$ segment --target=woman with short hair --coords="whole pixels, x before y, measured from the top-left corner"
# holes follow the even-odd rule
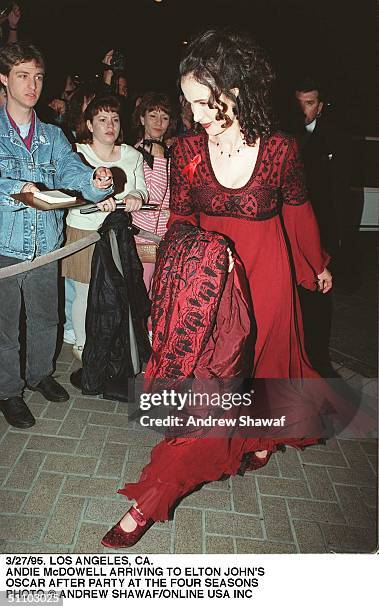
[[[141,228],[162,237],[166,231],[169,214],[170,176],[170,151],[167,141],[174,135],[176,124],[175,113],[169,97],[165,93],[153,92],[148,92],[140,97],[133,116],[133,121],[137,137],[136,148],[143,157],[143,167],[146,184],[149,192],[149,204],[156,206],[156,210],[138,211],[132,214],[134,223]],[[136,236],[137,249],[143,264],[145,286],[149,292],[154,271],[156,246],[151,242]]]
[[[102,159],[102,165],[111,169],[114,181],[114,196],[98,204],[99,211],[89,214],[81,214],[79,207],[70,209],[67,218],[67,243],[73,242],[100,228],[108,213],[116,209],[116,203],[124,203],[126,213],[139,210],[148,197],[143,170],[143,157],[133,147],[122,143],[122,134],[120,124],[120,102],[115,96],[100,96],[93,99],[86,108],[81,130],[77,134],[76,150],[88,165],[97,167],[99,159]],[[62,261],[62,275],[74,281],[76,294],[72,308],[72,318],[76,342],[73,348],[74,356],[80,360],[85,342],[85,320],[89,285],[91,273],[91,263],[94,247],[93,245],[70,256]]]

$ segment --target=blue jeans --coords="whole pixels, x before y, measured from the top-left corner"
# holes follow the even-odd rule
[[[56,261],[46,265],[18,275],[0,280],[0,400],[9,397],[20,396],[25,385],[20,373],[20,361],[19,328],[22,299],[24,300],[26,319],[26,362],[25,377],[28,384],[34,386],[54,371],[53,360],[56,348],[58,321],[58,266]],[[11,258],[0,255],[0,268],[19,263],[19,259]]]

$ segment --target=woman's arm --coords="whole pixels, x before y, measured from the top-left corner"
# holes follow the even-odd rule
[[[21,10],[18,4],[14,2],[11,10],[8,16],[9,31],[7,43],[17,42],[18,38],[18,23],[20,19],[21,15]]]
[[[325,292],[331,288],[331,276],[326,267],[330,260],[330,256],[321,248],[319,228],[306,190],[303,166],[295,138],[289,140],[289,146],[283,168],[281,185],[283,198],[282,214],[286,232],[290,243],[297,283],[310,290],[319,290]]]
[[[125,212],[133,212],[139,210],[143,204],[147,202],[149,198],[149,195],[145,180],[143,166],[143,159],[141,154],[137,152],[134,152],[137,156],[133,173],[134,184],[129,186],[131,187],[128,192],[123,198],[123,203],[125,203]],[[128,182],[124,187],[128,188]]]
[[[149,194],[145,179],[144,171],[143,166],[143,158],[139,152],[135,170],[135,189],[131,192],[133,195],[137,195],[141,198],[143,203],[147,203],[149,199]]]

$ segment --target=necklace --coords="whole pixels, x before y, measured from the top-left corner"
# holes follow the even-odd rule
[[[212,143],[216,145],[220,154],[221,155],[222,155],[226,154],[229,158],[240,153],[241,150],[246,147],[246,141],[244,140],[242,140],[239,146],[233,152],[229,153],[225,153],[225,151],[220,148],[220,143],[211,141]]]

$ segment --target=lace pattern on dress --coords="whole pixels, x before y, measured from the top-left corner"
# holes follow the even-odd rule
[[[297,206],[304,204],[308,199],[304,183],[301,160],[295,140],[283,134],[278,134],[262,140],[254,171],[246,185],[237,189],[230,189],[221,185],[217,180],[211,167],[206,136],[202,134],[189,136],[178,139],[173,153],[171,183],[171,209],[174,213],[186,216],[198,211],[213,216],[227,216],[252,221],[266,220],[278,214],[282,204]],[[189,166],[193,170],[190,181],[188,175]]]

